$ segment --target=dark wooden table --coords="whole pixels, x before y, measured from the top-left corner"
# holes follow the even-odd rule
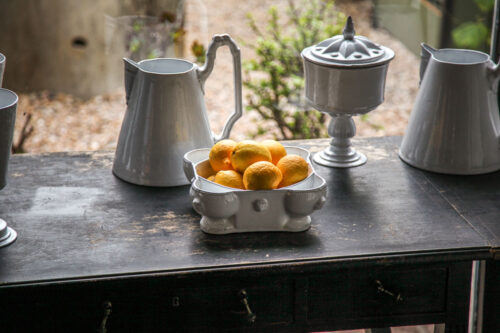
[[[0,249],[0,331],[30,331],[93,332],[106,326],[108,332],[185,331],[213,331],[296,332],[436,323],[446,323],[447,332],[465,332],[468,324],[472,261],[492,259],[498,248],[498,227],[500,191],[500,173],[471,177],[453,177],[427,173],[408,166],[396,157],[400,138],[355,139],[355,146],[369,157],[367,165],[349,169],[333,169],[315,166],[317,172],[326,179],[328,186],[327,202],[321,210],[314,213],[311,230],[299,233],[250,233],[219,236],[206,234],[199,229],[199,216],[191,209],[188,186],[169,188],[147,188],[126,183],[111,175],[113,152],[65,153],[12,156],[9,170],[9,184],[0,194],[0,216],[19,233],[18,240],[11,246]],[[314,152],[327,146],[327,139],[298,143]]]
[[[481,235],[483,239],[486,239],[491,247],[491,259],[481,263],[480,272],[480,286],[479,295],[481,299],[484,295],[484,309],[480,314],[479,323],[483,328],[483,333],[500,332],[500,171],[489,175],[471,176],[447,176],[428,173],[427,175],[437,189],[445,196],[447,201],[452,205],[459,215]]]

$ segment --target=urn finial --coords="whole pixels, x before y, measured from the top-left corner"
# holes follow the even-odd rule
[[[346,22],[346,24],[343,30],[343,33],[344,39],[349,40],[353,40],[355,35],[354,25],[351,16],[349,16]]]

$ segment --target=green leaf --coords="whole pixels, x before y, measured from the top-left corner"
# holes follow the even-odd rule
[[[488,13],[492,11],[493,11],[494,7],[495,0],[474,0],[474,1],[482,12],[484,12]]]
[[[139,19],[139,20],[134,21],[132,25],[132,28],[134,32],[140,32],[142,29],[144,25],[144,23],[143,21]]]
[[[452,32],[452,36],[453,40],[457,47],[471,49],[477,49],[481,47],[486,41],[488,36],[488,29],[483,23],[479,22],[476,23],[472,22],[467,22],[462,24],[456,28]]]
[[[152,49],[154,50],[150,50],[150,51],[147,55],[147,59],[152,59],[160,57],[161,53],[162,52],[158,49]]]
[[[129,47],[129,51],[133,53],[138,52],[140,50],[141,46],[142,43],[140,39],[136,38],[133,38],[130,43]]]

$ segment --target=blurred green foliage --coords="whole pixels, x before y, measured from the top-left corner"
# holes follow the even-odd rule
[[[149,16],[130,16],[130,20],[131,30],[126,32],[125,38],[128,51],[128,57],[137,61],[145,59],[152,59],[160,57],[164,57],[168,46],[172,43],[178,43],[184,37],[185,33],[184,29],[175,21],[175,14],[168,12],[163,12],[156,18]]]
[[[248,24],[257,37],[254,43],[244,43],[254,50],[255,54],[254,58],[243,63],[245,74],[244,85],[250,93],[246,96],[247,104],[246,109],[256,111],[263,120],[274,122],[279,130],[276,139],[306,139],[326,136],[325,115],[307,106],[303,96],[304,84],[302,59],[300,54],[302,50],[334,35],[340,34],[345,23],[347,17],[335,9],[333,1],[323,0],[302,0],[297,5],[295,0],[289,0],[285,12],[280,12],[277,7],[271,7],[268,12],[269,17],[264,27],[258,26],[252,14],[248,14]],[[257,136],[265,133],[266,129],[259,125],[256,132],[250,134]]]
[[[206,59],[206,50],[203,44],[200,43],[196,40],[192,42],[191,49],[192,54],[196,57],[196,62],[200,64],[204,64]]]
[[[481,14],[474,22],[464,22],[452,31],[452,36],[454,44],[459,48],[472,49],[486,51],[490,43],[491,27],[488,23],[493,13],[495,0],[474,0],[474,2],[479,9]]]

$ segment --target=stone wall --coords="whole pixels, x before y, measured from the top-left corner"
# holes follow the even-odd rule
[[[4,86],[17,92],[28,92],[45,90],[68,93],[84,99],[120,88],[123,83],[123,68],[122,57],[127,56],[126,39],[128,31],[124,24],[127,20],[116,19],[128,15],[150,15],[166,22],[177,19],[177,24],[182,25],[183,0],[101,0],[97,1],[85,0],[47,0],[41,1],[17,0],[3,2],[0,16],[0,50],[7,58]],[[169,55],[174,55],[171,47]]]

